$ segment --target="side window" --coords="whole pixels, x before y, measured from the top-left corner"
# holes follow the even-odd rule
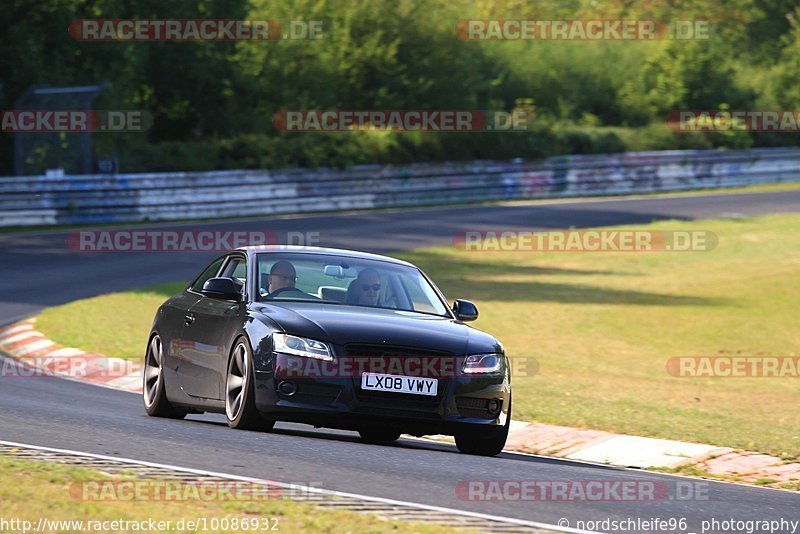
[[[203,286],[206,281],[216,275],[220,268],[224,259],[225,258],[220,258],[208,266],[199,276],[191,286],[191,290],[197,292],[201,292]]]
[[[245,257],[235,256],[230,258],[230,259],[225,265],[220,276],[224,277],[228,277],[234,280],[241,290],[245,287],[247,278],[247,266]]]

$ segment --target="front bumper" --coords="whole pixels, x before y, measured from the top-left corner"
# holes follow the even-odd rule
[[[365,390],[360,387],[360,376],[330,377],[317,376],[313,378],[288,376],[279,358],[273,358],[268,370],[255,370],[255,406],[264,416],[280,420],[304,423],[322,427],[356,430],[367,427],[391,427],[401,432],[414,435],[437,434],[452,435],[465,428],[486,427],[502,427],[506,424],[511,390],[507,365],[498,374],[438,377],[439,390],[436,396]],[[277,385],[287,380],[293,383],[296,391],[290,395],[282,394]],[[499,400],[500,409],[493,412],[489,410],[489,400]]]

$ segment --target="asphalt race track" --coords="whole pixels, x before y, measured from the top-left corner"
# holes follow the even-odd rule
[[[622,469],[509,453],[491,459],[460,455],[452,445],[405,439],[390,447],[362,444],[355,433],[317,430],[307,426],[279,424],[271,434],[229,430],[222,416],[190,416],[185,422],[147,418],[139,396],[52,378],[8,378],[0,378],[0,439],[41,446],[61,448],[275,480],[554,524],[565,517],[574,528],[577,520],[644,518],[687,518],[690,532],[700,532],[700,520],[796,520],[800,497],[797,493],[697,480],[708,499],[674,500],[676,483],[686,485],[692,480],[638,470]],[[645,223],[655,219],[687,219],[800,211],[800,192],[785,192],[608,200],[521,205],[443,208],[398,212],[377,212],[192,224],[179,227],[194,230],[227,230],[320,231],[320,244],[382,252],[449,243],[456,232],[468,229],[533,229]],[[0,325],[45,307],[101,293],[192,277],[212,253],[83,253],[67,250],[64,232],[0,235]],[[616,482],[649,480],[670,489],[668,497],[651,502],[469,502],[456,496],[456,483],[466,480],[610,481]]]
[[[460,480],[623,481],[648,480],[665,483],[673,496],[676,482],[688,480],[636,470],[628,470],[508,453],[493,458],[471,457],[458,453],[454,446],[403,439],[394,447],[360,444],[355,433],[316,430],[304,425],[279,424],[272,434],[229,430],[222,416],[192,416],[184,422],[148,418],[141,405],[140,396],[52,378],[26,379],[9,377],[0,388],[0,427],[4,440],[136,459],[320,487],[330,489],[556,524],[562,517],[574,521],[633,517],[688,518],[689,526],[699,529],[701,519],[796,519],[800,496],[788,492],[701,481],[709,500],[659,500],[651,502],[519,502],[496,503],[460,501],[455,492],[456,485]]]
[[[662,219],[689,220],[693,219],[800,211],[800,190],[751,194],[729,194],[632,199],[584,200],[512,205],[445,207],[411,210],[288,217],[145,227],[154,230],[177,229],[197,231],[273,231],[282,237],[287,232],[319,232],[320,245],[383,253],[425,246],[451,244],[454,234],[468,230],[550,229],[645,223]],[[55,233],[20,234],[0,234],[0,325],[36,312],[42,308],[108,292],[191,278],[217,253],[134,252],[114,253],[103,252],[87,253],[70,250],[66,244],[68,230]]]

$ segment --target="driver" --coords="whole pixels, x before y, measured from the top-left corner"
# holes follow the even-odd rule
[[[289,261],[283,260],[279,260],[271,267],[268,279],[268,291],[270,295],[281,289],[294,288],[296,281],[296,271],[293,265]]]

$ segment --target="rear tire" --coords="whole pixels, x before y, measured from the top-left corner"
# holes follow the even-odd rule
[[[397,441],[400,436],[400,432],[391,429],[373,428],[365,428],[358,431],[362,440],[368,443],[377,444],[388,444]]]
[[[187,415],[188,411],[177,408],[170,403],[166,395],[163,367],[163,346],[159,335],[155,334],[151,338],[146,353],[143,374],[143,400],[146,412],[150,416],[177,419],[182,419]]]
[[[225,400],[226,416],[228,424],[231,428],[245,430],[269,430],[273,428],[275,421],[265,419],[260,415],[255,406],[255,381],[252,361],[252,354],[249,344],[245,338],[241,337],[235,342],[229,361],[225,385]]]
[[[460,431],[455,433],[455,440],[458,450],[462,453],[483,456],[495,456],[502,451],[506,443],[510,427],[511,417],[511,401],[509,397],[509,406],[506,423],[501,429],[494,428],[482,429],[472,429]]]

